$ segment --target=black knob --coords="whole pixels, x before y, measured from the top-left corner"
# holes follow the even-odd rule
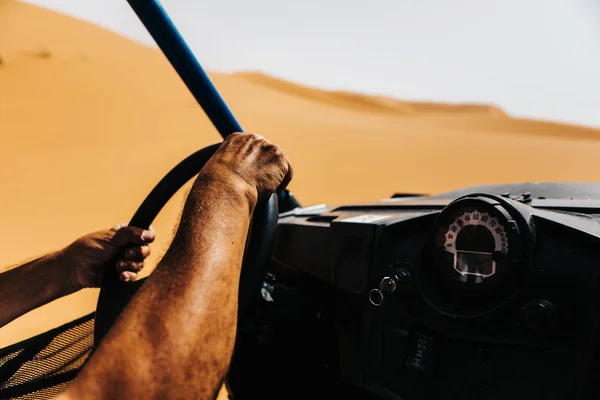
[[[551,302],[543,299],[535,299],[524,304],[521,313],[524,321],[527,327],[537,332],[551,332],[555,326],[558,318],[556,308]]]

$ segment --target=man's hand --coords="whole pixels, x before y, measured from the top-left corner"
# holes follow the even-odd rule
[[[60,259],[66,263],[67,267],[72,269],[70,284],[77,289],[89,287],[100,287],[105,268],[116,268],[120,273],[120,279],[127,282],[135,280],[139,271],[144,267],[144,260],[150,253],[150,247],[147,245],[155,239],[154,229],[146,230],[127,226],[127,224],[119,224],[110,229],[99,231],[81,237],[63,250]],[[122,256],[117,261],[116,256]]]
[[[150,253],[148,245],[154,240],[154,230],[145,231],[122,224],[108,230],[100,231],[83,236],[64,249],[54,252],[0,273],[0,297],[4,305],[0,309],[0,327],[29,311],[35,308],[85,287],[96,287],[100,285],[105,268],[117,268],[121,279],[126,281],[136,279],[138,271],[142,269],[144,260]],[[122,260],[115,259],[124,250]]]
[[[258,200],[266,198],[275,191],[284,189],[292,177],[292,170],[289,161],[281,149],[259,136],[250,134],[233,134],[227,138],[199,174],[187,197],[176,234],[168,250],[155,270],[129,303],[63,398],[69,399],[168,398],[215,399],[227,370],[234,349],[238,309],[239,281],[243,256],[252,213]]]
[[[220,181],[242,190],[249,194],[254,203],[269,196],[274,192],[281,192],[286,188],[293,176],[293,170],[289,160],[280,147],[271,143],[262,136],[248,133],[235,133],[228,136],[217,151],[202,169],[196,181]]]

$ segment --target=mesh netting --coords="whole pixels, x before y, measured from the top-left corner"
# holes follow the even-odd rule
[[[79,319],[35,337],[0,350],[0,399],[50,399],[64,391],[75,377],[93,349],[94,312]]]

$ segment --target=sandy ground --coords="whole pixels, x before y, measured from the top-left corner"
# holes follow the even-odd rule
[[[89,24],[39,8],[7,0],[0,0],[0,261],[0,265],[8,265],[63,246],[80,235],[128,219],[156,182],[177,162],[199,148],[218,141],[218,135],[161,53]],[[553,123],[514,119],[493,105],[450,105],[403,102],[394,99],[317,90],[252,73],[230,75],[214,73],[210,75],[246,130],[259,132],[281,145],[289,154],[295,166],[296,177],[290,188],[305,205],[324,202],[351,202],[390,196],[394,192],[432,193],[474,184],[527,181],[600,181],[600,130]],[[89,289],[53,303],[23,317],[0,330],[0,348],[94,310],[97,292]],[[172,201],[155,224],[159,237],[151,263],[155,262],[168,243],[183,199],[181,194]]]

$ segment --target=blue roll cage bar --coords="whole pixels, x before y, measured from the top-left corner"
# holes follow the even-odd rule
[[[223,138],[234,132],[243,132],[242,128],[200,64],[175,26],[163,7],[158,0],[128,0],[129,4],[188,88],[217,130]]]

